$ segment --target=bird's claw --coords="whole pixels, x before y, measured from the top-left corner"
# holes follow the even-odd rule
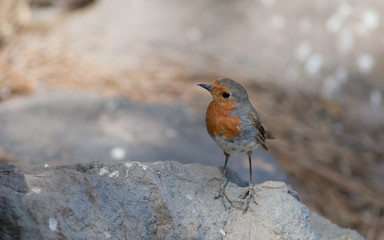
[[[228,211],[229,208],[227,206],[225,202],[226,199],[230,204],[231,207],[233,205],[231,200],[229,199],[224,190],[225,189],[220,189],[220,191],[218,195],[214,197],[216,198],[214,199],[221,199],[221,200],[226,211]]]
[[[250,200],[253,199],[253,202],[257,205],[258,205],[255,199],[255,198],[254,194],[255,195],[253,187],[249,187],[249,189],[243,194],[239,196],[240,198],[245,199],[246,199],[245,203],[244,204],[243,213],[244,215],[247,211],[249,207]]]

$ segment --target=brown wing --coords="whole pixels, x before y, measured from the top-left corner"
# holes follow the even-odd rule
[[[262,146],[267,152],[268,150],[268,148],[266,144],[266,139],[273,139],[277,137],[272,133],[264,128],[264,127],[261,120],[256,111],[252,110],[248,113],[248,118],[250,121],[254,130],[256,131],[256,139]]]

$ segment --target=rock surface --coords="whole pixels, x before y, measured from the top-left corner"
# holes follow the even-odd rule
[[[233,200],[233,207],[226,213],[220,200],[213,200],[218,189],[221,169],[197,164],[183,164],[176,162],[158,162],[150,163],[126,162],[107,164],[95,162],[96,163],[34,169],[27,172],[15,171],[12,166],[5,164],[0,165],[0,199],[2,207],[0,214],[0,239],[213,239],[364,239],[355,232],[339,228],[320,216],[312,213],[295,197],[284,183],[269,181],[255,186],[257,204],[251,203],[247,214],[242,214],[243,200],[236,197],[247,189],[245,184],[234,171],[228,171],[227,195]]]
[[[48,94],[34,95],[5,102],[0,105],[0,155],[2,149],[7,157],[17,159],[16,165],[30,167],[48,165],[63,165],[94,161],[113,162],[122,160],[141,161],[181,160],[185,163],[197,163],[220,166],[224,164],[224,155],[209,136],[205,128],[204,113],[197,114],[184,106],[178,105],[145,104],[132,102],[122,98],[106,98],[81,92],[55,92]],[[263,151],[254,151],[253,157],[254,167],[254,182],[260,182],[270,180],[286,181],[287,177],[277,164],[274,158]],[[235,170],[246,179],[248,178],[248,160],[246,154],[232,155],[228,165]]]

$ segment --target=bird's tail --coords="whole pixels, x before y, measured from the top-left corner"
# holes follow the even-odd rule
[[[277,135],[267,130],[265,130],[265,138],[268,139],[276,139],[277,137]]]

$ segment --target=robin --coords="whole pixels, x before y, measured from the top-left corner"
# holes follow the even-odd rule
[[[241,197],[246,200],[244,206],[243,213],[247,212],[251,198],[256,203],[253,191],[252,180],[252,168],[251,157],[254,149],[261,145],[264,149],[268,151],[266,140],[275,138],[275,135],[265,129],[257,112],[249,101],[247,92],[243,86],[234,80],[227,78],[223,78],[214,81],[212,84],[197,84],[210,92],[214,100],[209,105],[206,114],[206,125],[208,132],[217,145],[224,151],[225,158],[225,162],[222,174],[219,193],[215,198],[221,199],[226,210],[228,209],[225,203],[225,198],[232,206],[232,203],[225,192],[224,178],[227,164],[230,154],[242,152],[247,153],[249,160],[250,178],[248,191]]]

